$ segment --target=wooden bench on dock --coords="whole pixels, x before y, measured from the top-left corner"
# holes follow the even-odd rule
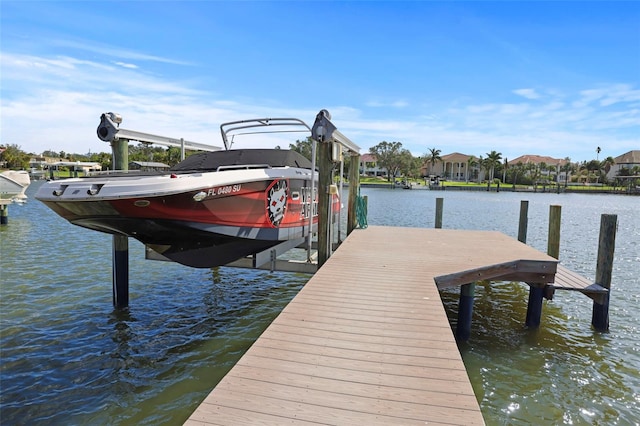
[[[551,285],[554,289],[575,291],[579,291],[597,302],[602,303],[603,296],[604,298],[609,291],[609,290],[568,269],[560,264],[558,264],[557,267],[554,281]]]

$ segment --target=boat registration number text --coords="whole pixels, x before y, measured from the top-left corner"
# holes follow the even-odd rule
[[[235,184],[234,185],[230,185],[218,187],[210,188],[207,192],[207,196],[224,195],[234,193],[241,191],[242,184]]]

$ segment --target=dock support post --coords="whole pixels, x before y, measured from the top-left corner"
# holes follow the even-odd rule
[[[520,209],[519,223],[518,236],[518,241],[526,244],[527,233],[528,221],[528,200],[521,200]]]
[[[349,170],[349,190],[348,205],[347,228],[347,236],[356,228],[357,224],[356,204],[360,185],[359,180],[359,169],[360,155],[356,153],[352,153],[350,157]]]
[[[443,205],[443,198],[436,198],[436,202],[435,223],[435,228],[437,229],[441,229],[442,227]]]
[[[545,285],[533,284],[529,284],[529,295],[527,311],[526,315],[525,326],[529,328],[538,328],[541,322],[542,308],[545,295]],[[560,231],[561,217],[561,206],[555,205],[550,206],[549,221],[548,247],[547,254],[557,259],[559,258]],[[522,218],[522,210],[521,215]]]
[[[468,341],[470,335],[472,320],[473,308],[475,292],[475,283],[469,283],[471,284],[461,285],[458,309],[458,316],[456,328],[456,338],[460,341]]]
[[[7,225],[8,223],[8,204],[0,204],[0,225]]]
[[[128,307],[129,297],[128,265],[129,261],[128,244],[128,237],[123,235],[114,235],[112,243],[112,276],[113,298],[113,304],[116,309],[122,309]],[[111,142],[112,151],[113,170],[128,170],[128,139],[116,139]]]
[[[332,245],[330,230],[330,214],[332,203],[332,195],[330,191],[334,163],[342,161],[343,148],[347,148],[350,152],[356,150],[350,141],[342,135],[330,121],[331,117],[328,111],[324,109],[317,114],[311,133],[311,138],[319,143],[318,152],[318,198],[318,255],[317,268],[321,268],[331,255]]]
[[[331,183],[331,171],[332,167],[331,152],[332,145],[330,141],[325,142],[321,140],[318,144],[318,167],[319,171],[318,190],[318,238],[318,269],[327,261],[330,256],[330,243],[328,235],[329,227],[329,214],[331,203],[329,191],[329,187]]]
[[[602,298],[602,303],[597,303],[594,299],[592,314],[592,326],[598,331],[608,331],[609,327],[609,304],[613,262],[615,247],[615,240],[617,228],[617,215],[611,215],[603,214],[601,217],[601,225],[600,229],[596,271],[595,283],[609,290]]]
[[[122,309],[128,307],[129,301],[129,291],[128,268],[129,264],[128,249],[128,237],[119,235],[114,235],[113,238],[112,266],[113,300],[113,304],[116,309]]]
[[[547,254],[555,259],[559,259],[560,234],[561,216],[561,206],[557,205],[551,205],[549,213],[548,244]]]
[[[529,295],[528,304],[525,322],[525,326],[528,328],[537,328],[540,326],[541,320],[543,302],[544,294],[544,286],[535,286],[529,283]]]

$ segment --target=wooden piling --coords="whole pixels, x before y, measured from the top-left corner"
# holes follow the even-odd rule
[[[8,204],[6,204],[2,203],[1,205],[0,203],[0,225],[7,225],[8,223]]]
[[[456,338],[460,341],[465,341],[469,340],[472,321],[475,292],[475,283],[469,283],[471,284],[462,285],[459,298],[458,309],[458,315],[456,329]],[[437,229],[442,229],[443,205],[443,198],[438,197],[436,200],[435,227]]]
[[[114,235],[112,243],[112,276],[113,298],[113,304],[116,309],[122,309],[128,307],[129,297],[129,266],[128,237],[121,235]],[[114,170],[128,170],[128,140],[124,139],[119,139],[111,141],[113,166]]]
[[[468,341],[470,336],[472,320],[475,291],[475,283],[469,283],[471,284],[462,285],[460,291],[458,310],[458,316],[456,328],[456,338],[460,341]]]
[[[529,294],[526,317],[525,322],[525,326],[529,328],[536,328],[540,327],[542,310],[544,295],[544,286],[529,284]]]
[[[521,200],[520,209],[519,223],[518,236],[518,241],[526,244],[527,235],[528,219],[528,201],[524,200]]]
[[[330,142],[319,141],[318,146],[318,170],[319,175],[318,190],[318,247],[318,269],[327,261],[330,256],[330,242],[328,233],[330,224],[329,218],[329,214],[331,206],[331,196],[329,193],[329,187],[331,183],[331,178],[332,162],[331,155],[332,147]]]
[[[435,223],[435,228],[440,229],[442,228],[443,206],[443,198],[436,198],[436,202]]]
[[[120,309],[128,307],[129,301],[129,267],[128,244],[128,237],[119,235],[113,235],[112,245],[113,249],[112,256],[112,272],[113,304],[115,308]]]
[[[548,245],[547,254],[559,260],[560,233],[561,217],[561,206],[557,205],[551,205],[549,213],[549,226]]]
[[[531,328],[539,328],[541,321],[544,295],[553,294],[545,292],[547,286],[538,284],[529,284],[529,295],[525,322],[525,326]],[[550,206],[549,221],[548,247],[547,254],[557,259],[559,258],[560,227],[561,221],[561,206],[555,205]],[[523,228],[523,214],[524,204],[521,204],[521,218],[520,227]],[[526,240],[526,223],[524,226],[525,229],[523,239]],[[519,232],[518,240],[522,241]]]
[[[615,240],[617,228],[617,215],[611,215],[603,214],[601,217],[601,225],[600,229],[595,282],[599,285],[609,290],[603,297],[600,304],[594,300],[592,314],[592,326],[599,331],[608,331],[609,327],[609,304],[613,262],[615,247]]]
[[[360,155],[356,153],[351,153],[349,167],[349,190],[348,205],[347,228],[347,236],[357,227],[357,216],[356,207],[359,188],[359,167]]]

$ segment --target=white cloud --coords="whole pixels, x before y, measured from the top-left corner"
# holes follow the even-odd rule
[[[441,149],[443,153],[456,152],[479,155],[495,150],[510,158],[533,153],[561,158],[570,156],[574,161],[592,159],[594,150],[592,146],[601,146],[614,156],[640,147],[640,90],[630,85],[618,84],[589,88],[573,94],[553,88],[543,90],[544,97],[532,89],[519,89],[513,92],[528,99],[538,96],[536,103],[519,103],[473,102],[470,97],[450,100],[445,104],[408,107],[409,101],[370,102],[365,105],[306,105],[296,108],[283,107],[284,100],[233,99],[214,93],[201,91],[187,82],[165,79],[148,75],[128,62],[101,63],[67,56],[40,57],[2,52],[2,82],[0,143],[18,143],[25,151],[38,152],[49,149],[74,153],[110,151],[109,145],[99,140],[95,134],[101,113],[112,111],[123,114],[123,128],[216,145],[221,145],[219,123],[255,117],[299,117],[311,125],[320,108],[328,108],[340,131],[361,147],[363,153],[382,140],[399,141],[415,155],[423,155],[431,146]],[[284,137],[266,136],[247,138],[248,147],[276,144],[284,147],[305,134]],[[237,138],[236,145],[245,141]]]
[[[384,108],[388,107],[397,108],[404,108],[410,105],[406,100],[402,100],[388,101],[387,102],[378,100],[372,100],[365,103],[365,106],[373,108]]]
[[[527,88],[523,88],[525,89],[521,89],[513,90],[513,93],[526,98],[529,99],[539,99],[541,96],[533,89]]]
[[[106,56],[116,58],[172,64],[181,65],[192,65],[190,62],[177,60],[173,58],[162,57],[153,55],[150,55],[126,49],[119,47],[115,47],[94,42],[88,43],[78,41],[74,41],[66,39],[64,40],[60,39],[51,41],[51,45],[56,47],[69,48],[88,52],[96,54],[100,56]]]
[[[138,66],[134,64],[127,63],[121,62],[115,62],[115,64],[124,68],[134,69],[138,69]]]

